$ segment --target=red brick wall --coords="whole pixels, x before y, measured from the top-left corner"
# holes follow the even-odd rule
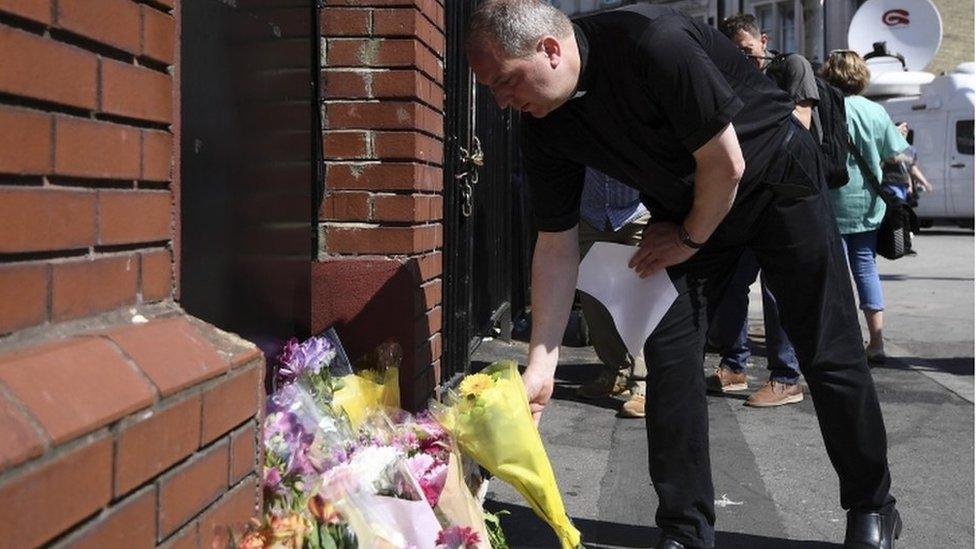
[[[328,0],[320,18],[325,41],[322,80],[325,98],[323,147],[326,164],[326,196],[320,211],[320,265],[313,267],[313,328],[322,328],[335,323],[353,355],[390,336],[405,347],[404,373],[400,376],[406,405],[412,408],[426,401],[439,375],[440,350],[442,213],[443,107],[444,8],[437,0]]]
[[[173,276],[171,266],[173,207],[171,183],[173,138],[167,127],[173,122],[173,80],[167,68],[173,63],[174,29],[171,1],[140,3],[127,0],[0,0],[0,59],[4,59],[0,77],[0,220],[0,319],[0,334],[40,325],[84,317],[124,306],[163,300],[170,296]]]
[[[71,547],[148,547],[186,537],[208,548],[219,526],[243,524],[258,505],[256,466],[257,411],[262,401],[263,356],[254,347],[217,332],[201,322],[177,315],[134,326],[115,327],[55,342],[37,345],[0,355],[0,508],[11,511],[0,514],[0,537],[11,547],[34,547],[58,538]]]
[[[178,85],[174,82],[179,3],[175,0],[0,0],[0,510],[0,546],[30,547],[51,543],[73,547],[150,547],[158,544],[210,548],[212,537],[254,515],[259,499],[257,480],[257,427],[262,401],[264,361],[254,346],[182,314],[174,300],[178,180],[174,160],[178,145]],[[150,320],[134,320],[131,307]]]

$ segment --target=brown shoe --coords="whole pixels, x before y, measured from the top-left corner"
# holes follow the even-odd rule
[[[726,368],[718,367],[713,374],[706,378],[706,386],[708,391],[725,393],[726,392],[743,391],[748,389],[746,372],[736,373]]]
[[[618,415],[623,418],[644,418],[646,401],[645,396],[641,395],[632,395],[622,406]]]
[[[754,393],[746,400],[745,405],[753,407],[773,407],[801,402],[804,398],[802,389],[799,384],[787,384],[770,380]]]
[[[610,371],[604,370],[600,374],[597,379],[591,382],[580,386],[576,391],[578,396],[587,399],[596,399],[611,396],[617,396],[627,392],[625,381],[621,376],[617,375]]]

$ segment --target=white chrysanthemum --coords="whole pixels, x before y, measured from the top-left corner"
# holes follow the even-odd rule
[[[392,488],[392,478],[397,462],[403,455],[401,451],[391,446],[366,446],[355,453],[349,463],[350,467],[355,471],[360,480],[361,486],[374,492]]]

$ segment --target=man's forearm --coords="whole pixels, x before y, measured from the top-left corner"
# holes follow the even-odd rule
[[[711,141],[707,146],[712,152],[705,148],[696,153],[696,165],[693,206],[683,224],[691,239],[696,242],[705,242],[731,209],[744,167],[735,132],[730,124],[720,135],[713,139],[716,146],[724,143],[724,147],[714,148]]]
[[[918,167],[917,165],[912,165],[910,171],[911,178],[920,182],[925,189],[929,190],[933,188],[933,187]]]
[[[692,208],[683,224],[686,230],[693,241],[702,243],[708,240],[718,225],[728,213],[733,203],[737,190],[738,178],[731,175],[724,170],[715,170],[703,167],[695,171],[695,196]]]
[[[554,372],[558,359],[558,352],[571,309],[577,280],[579,257],[578,230],[574,229],[559,233],[540,233],[533,258],[531,295],[532,317],[532,328],[529,355],[529,367],[534,368],[542,368],[549,372]]]

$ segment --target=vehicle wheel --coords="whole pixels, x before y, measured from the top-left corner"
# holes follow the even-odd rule
[[[957,225],[962,228],[973,229],[974,227],[974,219],[970,218],[971,219],[959,219],[955,221]]]
[[[919,219],[919,227],[925,229],[927,229],[933,227],[934,223],[934,219]]]

